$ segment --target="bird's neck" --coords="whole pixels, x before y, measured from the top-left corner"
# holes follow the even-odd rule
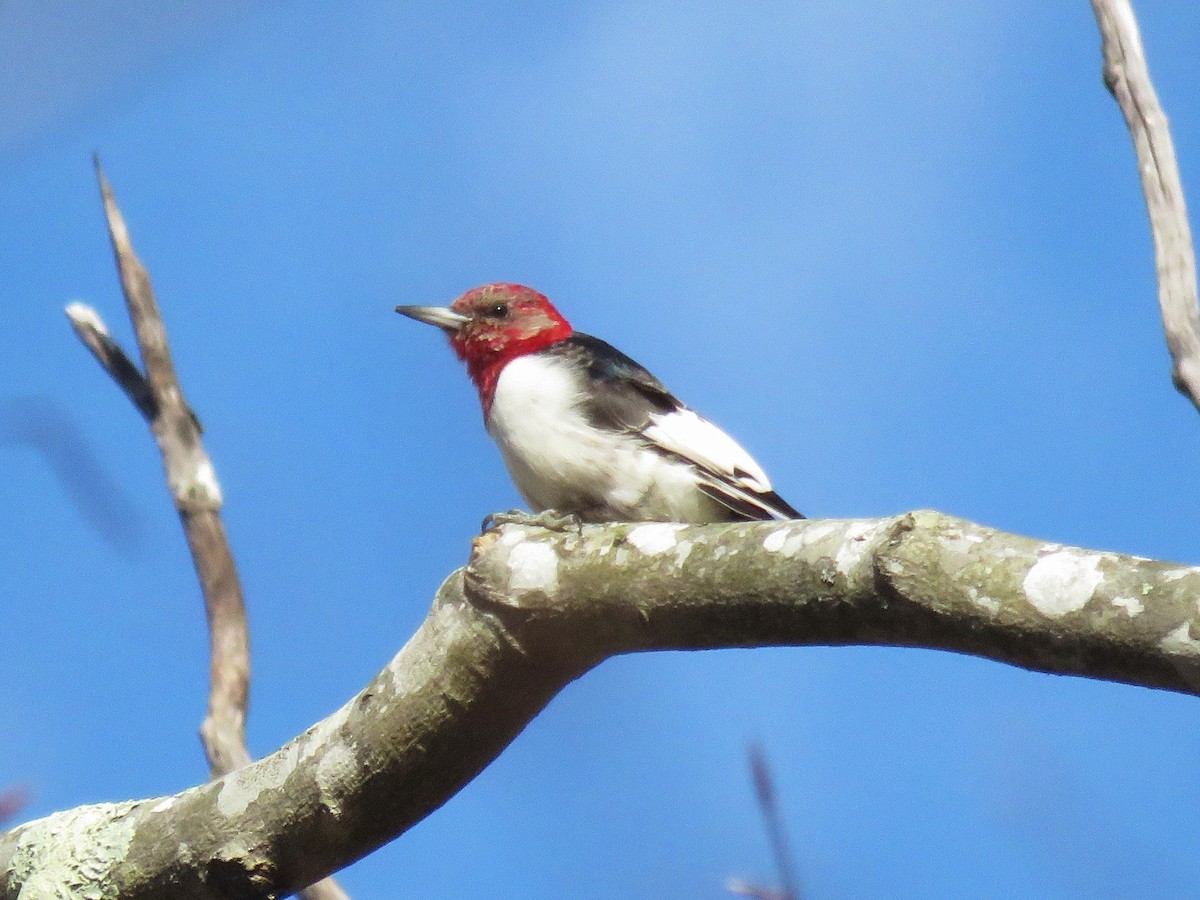
[[[536,336],[495,348],[488,348],[488,352],[463,354],[469,376],[477,388],[485,419],[490,413],[498,380],[505,366],[516,359],[542,351],[570,335],[548,331]]]

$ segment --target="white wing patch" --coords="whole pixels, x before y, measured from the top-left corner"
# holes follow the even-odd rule
[[[651,424],[642,431],[644,437],[666,450],[676,454],[748,490],[758,493],[770,493],[772,489],[769,479],[763,470],[741,446],[722,430],[690,409],[681,408],[667,413],[650,415]]]

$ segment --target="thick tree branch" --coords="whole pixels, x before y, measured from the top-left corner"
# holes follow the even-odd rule
[[[1154,243],[1160,307],[1167,344],[1173,360],[1172,382],[1200,411],[1200,309],[1198,305],[1195,254],[1179,170],[1167,120],[1151,81],[1137,24],[1130,0],[1091,0],[1102,37],[1105,82],[1120,107],[1133,140]]]
[[[23,884],[50,891],[65,858],[103,884],[120,885],[120,898],[233,898],[285,893],[350,863],[393,838],[443,803],[493,759],[563,686],[609,656],[636,651],[780,645],[879,644],[934,648],[977,655],[1040,671],[1089,676],[1200,695],[1200,642],[1195,634],[1200,568],[1072,548],[999,532],[931,511],[886,519],[713,525],[619,524],[558,533],[512,524],[477,538],[471,562],[445,581],[424,624],[384,671],[343,708],[267,758],[175,797],[75,809],[19,827],[0,838],[0,898],[15,898]]]
[[[199,730],[213,777],[224,775],[251,762],[244,738],[250,671],[248,627],[239,576],[219,512],[223,501],[215,471],[202,442],[200,423],[186,400],[177,377],[165,329],[148,273],[133,249],[126,225],[97,158],[95,164],[107,224],[125,300],[145,369],[144,375],[112,338],[98,313],[78,302],[67,307],[67,314],[78,336],[147,421],[161,453],[168,486],[176,506],[203,591],[210,641],[210,687],[206,715]],[[324,882],[304,890],[305,900],[336,900],[347,897],[334,882]]]

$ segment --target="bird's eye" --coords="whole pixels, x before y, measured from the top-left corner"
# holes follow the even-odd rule
[[[497,302],[489,305],[484,309],[483,313],[486,317],[496,319],[503,319],[508,315],[509,309],[508,304],[501,302]]]

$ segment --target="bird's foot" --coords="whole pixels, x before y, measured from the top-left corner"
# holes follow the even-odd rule
[[[553,531],[582,533],[582,521],[579,516],[573,513],[561,513],[555,510],[546,510],[536,513],[529,513],[516,509],[489,514],[482,521],[481,531],[486,532],[507,524],[513,524],[531,527],[538,527]]]

